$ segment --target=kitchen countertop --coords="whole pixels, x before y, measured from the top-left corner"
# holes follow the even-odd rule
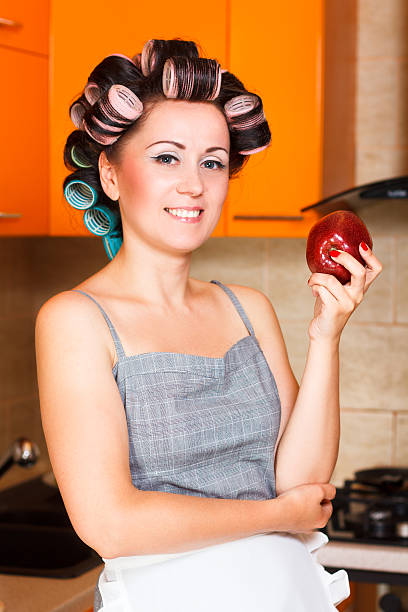
[[[67,579],[60,579],[4,574],[0,574],[0,600],[4,602],[5,606],[4,612],[85,612],[93,606],[95,584],[103,568],[103,563],[78,577]]]
[[[379,571],[401,573],[408,573],[408,555],[406,546],[393,546],[362,544],[355,542],[332,541],[317,551],[317,557],[319,562],[324,566],[372,571]]]
[[[94,591],[99,575],[103,568],[103,562],[101,564],[78,577],[65,579],[50,578],[4,574],[0,574],[0,602],[5,604],[4,612],[84,612],[93,607]],[[0,480],[0,491],[48,472],[51,468],[48,459],[43,459],[27,469],[16,467],[8,471]]]

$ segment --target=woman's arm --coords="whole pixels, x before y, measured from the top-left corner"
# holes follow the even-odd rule
[[[329,481],[337,460],[340,430],[339,383],[339,347],[341,332],[352,313],[361,302],[368,287],[382,270],[382,265],[369,248],[366,252],[360,246],[360,251],[368,266],[364,267],[352,255],[341,251],[336,260],[351,272],[351,282],[343,286],[333,275],[314,273],[308,281],[316,298],[314,317],[309,326],[310,341],[304,373],[299,387],[291,369],[282,333],[274,310],[268,298],[258,290],[230,285],[238,294],[253,323],[257,337],[276,381],[281,402],[281,423],[275,453],[276,495],[301,484]]]
[[[288,423],[280,441],[275,457],[276,489],[278,494],[302,483],[329,482],[337,460],[340,433],[339,378],[339,341],[311,340],[309,346],[305,368],[296,400]]]

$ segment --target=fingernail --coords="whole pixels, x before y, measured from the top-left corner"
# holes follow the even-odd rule
[[[333,249],[329,251],[330,256],[333,257],[338,257],[340,254],[340,252],[336,250]]]
[[[366,243],[365,242],[361,242],[361,246],[363,250],[367,251],[368,249],[368,247]]]

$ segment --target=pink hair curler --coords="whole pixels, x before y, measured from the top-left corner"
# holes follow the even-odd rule
[[[155,66],[156,62],[156,55],[154,49],[154,39],[149,39],[145,44],[142,51],[141,56],[141,69],[144,76],[148,76],[153,70]]]
[[[106,145],[110,145],[112,144],[118,139],[119,135],[111,136],[105,135],[98,133],[94,132],[92,129],[88,128],[88,127],[84,120],[83,124],[83,128],[88,134],[91,138],[100,144]]]
[[[140,69],[141,69],[141,53],[138,53],[134,56],[133,56],[132,60],[136,66]]]
[[[75,126],[79,129],[83,129],[82,126],[82,121],[85,114],[87,110],[87,108],[82,101],[78,101],[70,108],[70,117]]]
[[[216,82],[215,89],[210,97],[206,98],[209,100],[213,100],[217,98],[220,92],[222,76],[221,66],[217,63],[216,71],[217,69]]]
[[[239,151],[240,154],[245,155],[249,155],[257,153],[262,151],[268,147],[270,143],[269,141],[267,144],[261,147],[254,149],[246,151]]]
[[[232,122],[231,127],[236,130],[240,130],[242,131],[246,130],[251,129],[265,122],[266,119],[262,108],[258,114],[239,122]]]
[[[99,86],[94,82],[88,82],[84,90],[84,95],[90,105],[93,105],[99,98],[101,94],[100,91]]]
[[[247,113],[254,109],[259,103],[258,99],[254,96],[246,94],[242,94],[244,95],[237,96],[228,101],[224,106],[225,113],[229,119],[234,119],[234,118]]]
[[[162,86],[164,95],[168,98],[177,98],[178,92],[178,88],[176,79],[175,68],[174,62],[172,58],[168,58],[165,63],[163,68],[162,81]]]
[[[110,87],[109,91],[100,98],[97,103],[100,119],[92,114],[91,124],[87,123],[83,120],[83,128],[95,141],[105,145],[109,145],[114,143],[125,129],[140,116],[143,110],[143,103],[130,89],[123,85],[115,84]],[[103,129],[106,133],[102,134],[97,130],[92,129],[92,123]],[[109,121],[116,124],[117,125],[110,125]],[[107,120],[106,124],[103,119]]]
[[[115,84],[110,87],[108,94],[108,100],[116,112],[122,117],[123,117],[129,121],[134,121],[140,116],[143,111],[143,104],[137,95],[128,88],[119,84]]]
[[[162,78],[162,86],[164,95],[168,98],[178,98],[179,96],[183,99],[190,99],[194,90],[194,74],[193,61],[187,57],[178,58],[179,66],[179,72],[182,76],[178,79],[175,62],[173,58],[168,58],[164,64]],[[221,86],[221,69],[216,60],[212,60],[215,71],[216,69],[215,80],[215,84],[211,93],[207,96],[206,100],[214,100],[219,94]],[[198,71],[206,71],[204,64],[198,64]],[[197,60],[204,62],[206,58],[194,58]]]

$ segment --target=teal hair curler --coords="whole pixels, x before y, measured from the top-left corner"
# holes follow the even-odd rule
[[[112,235],[109,234],[103,237],[103,243],[107,254],[110,260],[114,258],[122,245],[123,241],[123,237],[121,232],[117,232],[116,234]]]
[[[86,228],[96,235],[101,236],[113,233],[120,225],[120,211],[114,210],[105,205],[101,204],[92,207],[85,211],[83,218]]]
[[[121,246],[123,241],[121,218],[120,212],[102,204],[97,206],[93,206],[84,212],[84,222],[88,230],[97,235],[103,237],[103,242],[105,250],[110,260],[114,258]]]
[[[67,184],[64,190],[64,195],[69,204],[76,209],[87,209],[94,205],[98,199],[98,195],[95,189],[86,182],[78,179],[74,179]]]

